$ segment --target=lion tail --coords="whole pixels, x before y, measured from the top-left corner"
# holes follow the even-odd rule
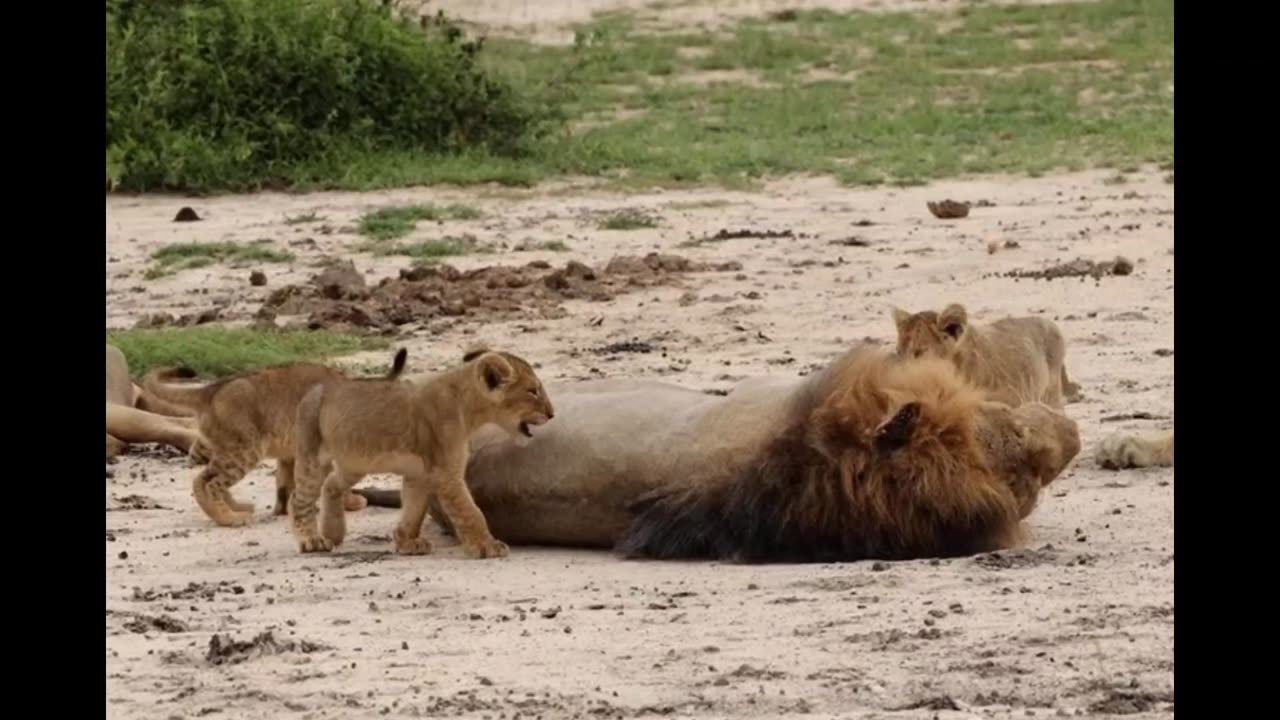
[[[401,495],[399,490],[389,489],[367,488],[356,488],[351,492],[363,496],[367,501],[369,506],[391,508],[401,508]]]
[[[167,367],[155,369],[145,375],[140,384],[145,392],[166,403],[199,412],[207,406],[212,385],[194,384],[171,384],[172,380],[196,378],[197,373],[189,367]]]

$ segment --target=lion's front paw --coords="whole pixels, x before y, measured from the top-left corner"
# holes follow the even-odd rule
[[[464,545],[464,552],[468,557],[477,559],[498,558],[509,556],[509,548],[506,544],[499,540],[493,538],[476,543]]]
[[[333,551],[334,545],[333,541],[323,537],[315,536],[317,537],[310,537],[299,540],[299,548],[302,553],[325,552]]]
[[[425,555],[433,552],[433,545],[426,537],[417,537],[415,538],[401,539],[397,539],[396,546],[396,552],[403,555]]]

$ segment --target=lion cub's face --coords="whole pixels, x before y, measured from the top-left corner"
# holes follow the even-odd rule
[[[516,439],[518,445],[524,445],[533,435],[531,428],[544,424],[554,417],[553,407],[540,380],[530,365],[523,359],[510,353],[489,351],[474,357],[475,372],[483,394],[491,404],[491,421],[500,426]]]
[[[949,359],[956,354],[958,345],[967,330],[967,318],[963,306],[952,304],[940,313],[932,311],[924,311],[912,314],[897,308],[893,308],[893,317],[897,330],[897,354],[905,358],[917,358],[929,355]]]

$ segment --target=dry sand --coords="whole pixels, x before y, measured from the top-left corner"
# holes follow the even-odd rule
[[[690,273],[601,302],[578,300],[531,306],[528,315],[498,322],[468,315],[409,323],[399,337],[417,373],[445,365],[476,337],[508,346],[540,363],[545,378],[660,377],[699,388],[722,388],[747,375],[803,372],[864,338],[892,340],[891,304],[914,310],[963,301],[977,320],[1032,312],[1056,319],[1069,340],[1068,366],[1086,397],[1067,409],[1080,424],[1085,449],[1029,519],[1028,547],[993,557],[880,564],[781,566],[624,562],[602,553],[517,547],[507,560],[468,561],[450,540],[440,539],[434,557],[399,558],[388,553],[395,511],[373,509],[351,516],[351,540],[331,556],[299,555],[284,522],[269,515],[273,491],[267,463],[238,486],[241,496],[258,501],[260,522],[246,529],[214,528],[191,501],[186,459],[142,448],[107,469],[107,697],[111,718],[444,717],[486,718],[695,717],[1003,718],[1062,715],[1173,716],[1173,471],[1101,471],[1090,458],[1095,443],[1111,430],[1171,425],[1173,406],[1173,188],[1152,168],[1116,185],[1102,171],[1045,178],[977,178],[908,189],[847,189],[825,179],[789,179],[752,194],[702,189],[621,196],[568,185],[536,191],[419,189],[366,194],[262,195],[208,199],[108,197],[108,325],[122,328],[153,312],[196,313],[221,304],[224,318],[248,321],[270,291],[314,274],[311,262],[360,242],[348,229],[367,208],[403,202],[464,202],[483,210],[481,219],[421,224],[409,241],[465,232],[508,249],[455,259],[457,268],[575,259],[598,267],[616,255],[673,252],[699,261],[739,261],[742,271]],[[171,241],[263,238],[299,254],[292,265],[212,266],[144,282],[148,253]],[[1031,281],[1001,275],[1078,259],[1109,260],[1120,254],[1135,261],[1130,275]],[[600,231],[602,213],[636,207],[662,218],[655,229]],[[409,265],[406,259],[349,254],[371,282]],[[791,237],[733,239],[680,248],[678,244],[722,230],[791,231]],[[966,219],[943,221],[928,214],[927,200],[981,201]],[[513,252],[517,242],[563,240],[569,252]],[[651,345],[653,352],[594,351],[630,339]],[[190,203],[205,220],[171,223],[177,208]],[[310,212],[324,220],[287,226],[283,218]],[[385,364],[389,351],[354,357],[356,363]],[[248,285],[252,268],[266,272],[266,286]],[[223,640],[253,643],[253,650],[227,649]]]

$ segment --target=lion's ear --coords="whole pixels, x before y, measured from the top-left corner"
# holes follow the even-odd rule
[[[943,333],[957,340],[963,333],[967,324],[967,312],[963,306],[953,303],[944,308],[938,317],[937,326]]]
[[[875,445],[878,452],[891,452],[908,444],[917,426],[921,411],[921,404],[917,402],[908,402],[900,407],[893,416],[880,425],[875,431]]]
[[[479,357],[476,364],[478,372],[485,386],[490,391],[496,390],[508,383],[513,379],[515,373],[514,369],[508,361],[500,355],[490,352]]]
[[[891,310],[891,315],[896,325],[900,330],[904,327],[911,316],[907,311],[895,306]]]

